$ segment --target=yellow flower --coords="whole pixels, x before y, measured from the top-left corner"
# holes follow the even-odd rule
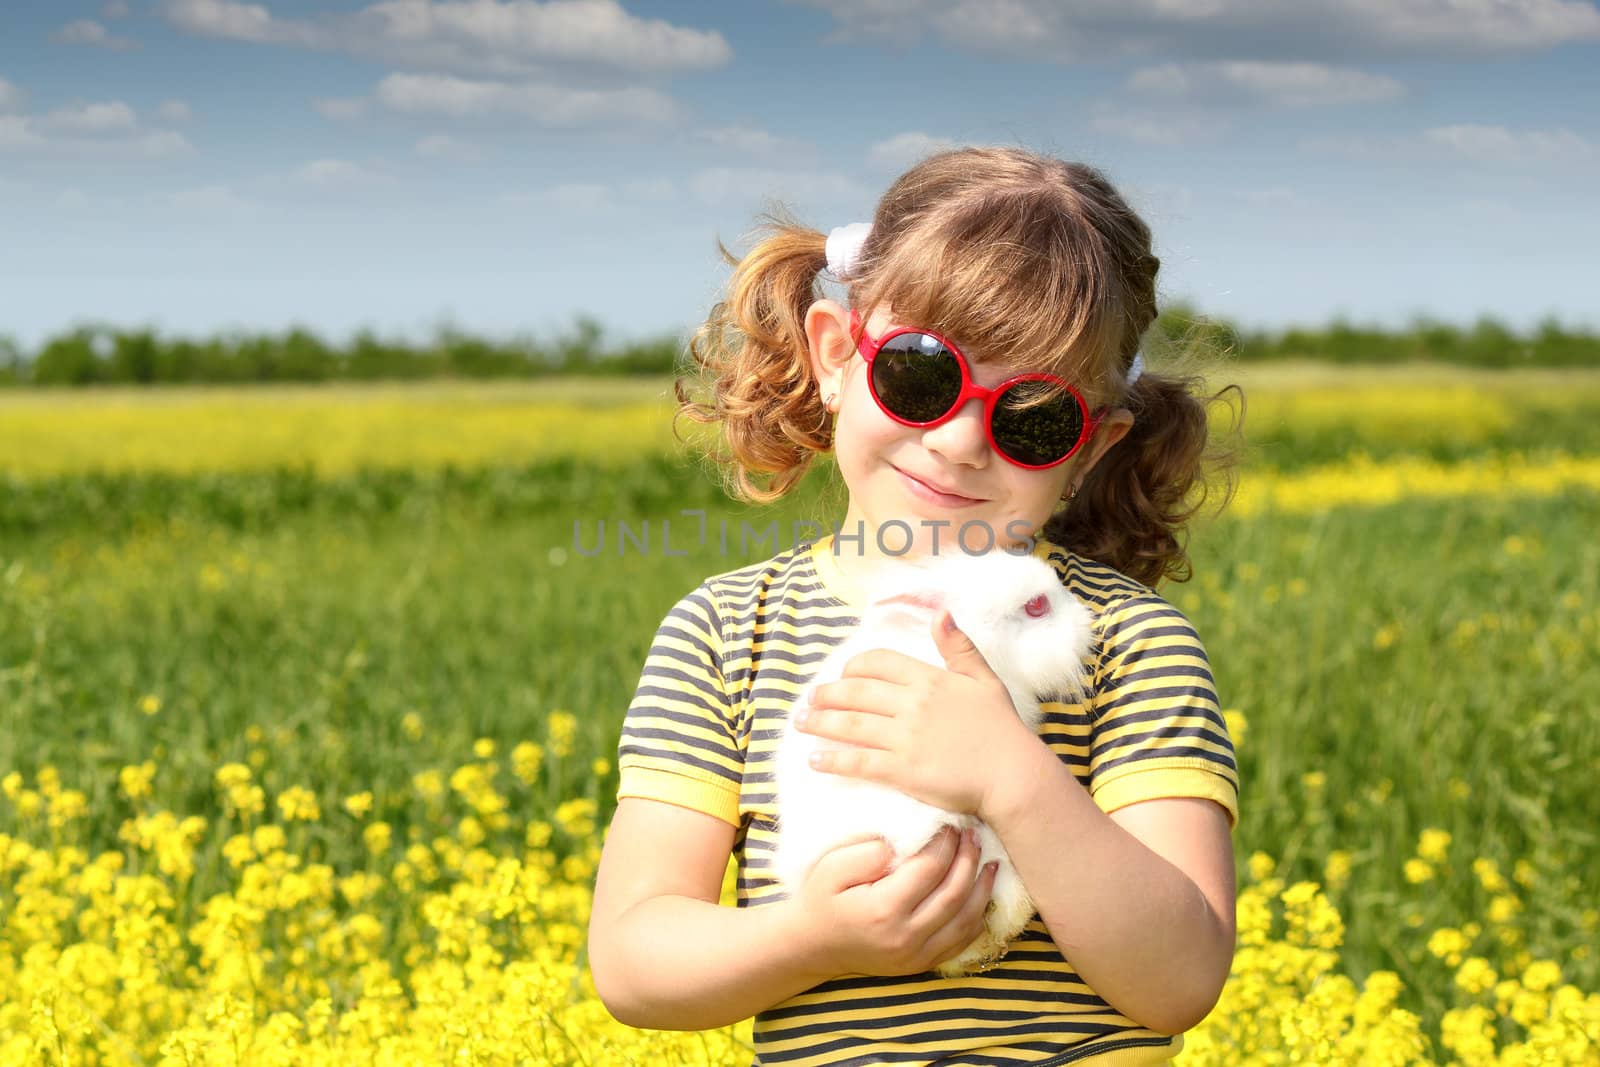
[[[1554,988],[1561,981],[1561,967],[1551,960],[1540,960],[1532,963],[1524,970],[1521,981],[1526,989],[1536,992],[1544,992]]]
[[[232,867],[238,869],[257,858],[250,836],[245,834],[234,834],[224,844],[222,850],[224,856]]]
[[[360,818],[371,812],[373,805],[373,794],[369,791],[363,791],[344,798],[342,805],[345,811],[356,818]]]
[[[215,781],[219,789],[227,790],[249,782],[252,777],[252,771],[248,766],[238,763],[228,763],[219,768],[215,773]]]
[[[0,793],[14,801],[20,795],[25,781],[20,773],[13,771],[0,778]]]
[[[609,760],[603,757],[597,757],[591,765],[591,771],[596,778],[602,778],[610,772],[611,764]]]
[[[413,775],[412,779],[413,787],[425,800],[434,801],[440,798],[445,792],[445,783],[442,773],[436,769],[430,769]]]
[[[586,837],[594,832],[595,826],[596,806],[594,801],[584,798],[576,798],[558,805],[554,813],[554,822],[568,835],[580,838]]]
[[[1418,884],[1432,880],[1435,875],[1435,870],[1432,865],[1423,860],[1413,857],[1406,861],[1403,868],[1403,872],[1407,881],[1412,884]]]
[[[138,706],[140,711],[148,716],[152,716],[156,714],[161,710],[162,702],[159,696],[152,694],[148,694],[141,698]]]
[[[511,754],[512,770],[516,777],[526,785],[531,785],[537,777],[544,762],[544,749],[536,743],[525,741],[514,746]]]
[[[251,838],[252,844],[256,851],[263,856],[282,851],[287,843],[287,837],[284,831],[280,826],[273,824],[267,824],[256,828],[252,833]]]
[[[1491,990],[1499,979],[1489,962],[1482,957],[1475,956],[1464,959],[1455,976],[1455,984],[1469,994],[1478,995]]]
[[[1490,922],[1498,925],[1502,925],[1512,922],[1522,909],[1521,901],[1515,896],[1507,893],[1497,895],[1492,898],[1487,913],[1487,917]]]
[[[1333,850],[1327,857],[1324,868],[1324,877],[1330,889],[1339,889],[1348,883],[1352,867],[1352,858],[1350,852],[1343,850]]]
[[[487,760],[494,756],[496,749],[495,741],[490,738],[479,738],[474,742],[473,749],[475,756],[479,759]]]
[[[1508,888],[1508,884],[1501,873],[1495,859],[1480,857],[1473,861],[1472,868],[1484,890],[1490,893],[1502,893]]]
[[[310,790],[300,786],[292,786],[280,793],[277,798],[277,805],[285,821],[317,821],[320,817],[320,808],[315,795]]]
[[[1452,967],[1460,965],[1463,953],[1470,947],[1468,940],[1460,930],[1446,927],[1435,930],[1429,939],[1427,945],[1428,951]]]
[[[1373,647],[1378,650],[1383,650],[1392,646],[1399,637],[1401,630],[1399,623],[1390,623],[1378,629],[1375,633],[1373,639]]]
[[[1319,770],[1308,772],[1302,775],[1301,780],[1303,787],[1310,792],[1319,792],[1326,786],[1326,773]]]
[[[124,796],[132,802],[152,795],[152,781],[157,767],[153,761],[146,761],[141,764],[124,766],[118,773],[119,786]]]
[[[1228,709],[1223,712],[1226,727],[1229,735],[1236,747],[1241,743],[1248,730],[1248,720],[1240,709]]]
[[[1443,864],[1447,859],[1448,849],[1452,839],[1448,831],[1432,828],[1422,830],[1417,848],[1417,855],[1423,859],[1436,864]]]
[[[392,838],[391,826],[387,822],[379,821],[367,825],[362,832],[363,840],[368,850],[375,855],[387,851],[390,846]]]
[[[573,742],[577,733],[578,720],[570,711],[556,710],[549,714],[546,725],[547,731],[547,741],[552,754],[559,758],[563,758],[571,754]]]
[[[420,740],[424,731],[422,718],[416,711],[409,711],[402,717],[401,728],[404,735],[413,742]]]

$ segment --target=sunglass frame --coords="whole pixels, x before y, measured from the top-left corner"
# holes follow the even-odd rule
[[[851,309],[850,329],[857,351],[868,364],[868,385],[873,399],[883,413],[901,425],[919,428],[933,428],[949,420],[971,399],[977,398],[984,402],[983,424],[990,447],[1006,461],[1024,469],[1039,470],[1050,469],[1072,458],[1095,433],[1103,417],[1101,413],[1091,413],[1081,393],[1070,383],[1055,375],[1044,373],[1027,373],[1013,376],[991,389],[978,385],[973,378],[970,361],[952,341],[933,331],[914,327],[896,326],[879,338],[870,337],[856,309]],[[875,359],[888,342],[902,335],[930,336],[955,357],[963,378],[960,393],[945,413],[930,421],[921,422],[905,418],[890,409],[879,395],[872,368]],[[1028,381],[1041,381],[1062,387],[1073,397],[1079,410],[1081,426],[1077,439],[1062,457],[1043,464],[1025,463],[1008,453],[994,436],[994,417],[999,398],[1010,388]]]

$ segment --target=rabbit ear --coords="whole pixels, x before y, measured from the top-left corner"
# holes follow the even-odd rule
[[[942,592],[935,590],[918,590],[898,593],[875,600],[874,606],[898,605],[903,604],[935,613],[944,605],[945,599]]]

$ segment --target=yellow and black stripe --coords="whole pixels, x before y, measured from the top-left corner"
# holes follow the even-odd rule
[[[790,705],[834,647],[846,639],[860,617],[833,555],[831,537],[708,579],[673,606],[657,631],[624,723],[619,749],[620,797],[647,797],[703,811],[734,825],[739,907],[758,906],[782,895],[769,873],[776,805],[772,760]],[[956,979],[922,976],[836,979],[764,1012],[754,1022],[758,1064],[792,1067],[847,1064],[1040,1065],[1083,1063],[1115,1066],[1166,1062],[1182,1041],[1144,1029],[1111,1007],[1081,980],[1036,916],[993,970]],[[1040,734],[1105,811],[1163,797],[1208,797],[1237,817],[1238,773],[1204,649],[1185,616],[1150,589],[1107,567],[1040,540],[1034,549],[1097,619],[1097,638],[1085,665],[1091,687],[1084,701],[1046,700]]]

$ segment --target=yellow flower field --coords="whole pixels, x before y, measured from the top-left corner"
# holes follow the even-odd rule
[[[419,771],[406,796],[350,795],[338,811],[319,810],[310,791],[293,785],[269,796],[248,764],[224,764],[213,773],[215,804],[203,814],[171,812],[148,803],[151,781],[165,772],[154,760],[123,767],[113,803],[124,812],[117,848],[95,852],[82,847],[88,795],[46,768],[32,782],[8,773],[0,790],[22,833],[0,836],[0,991],[0,1062],[8,1064],[298,1065],[393,1064],[734,1064],[749,1060],[749,1024],[702,1034],[638,1031],[613,1022],[595,997],[581,952],[598,849],[595,801],[576,796],[546,820],[520,818],[515,795],[539,783],[547,753],[562,749],[571,718],[557,713],[539,742],[525,741],[500,757],[493,742],[481,738],[468,761]],[[1239,903],[1240,949],[1218,1010],[1187,1036],[1181,1063],[1193,1066],[1308,1063],[1518,1065],[1600,1063],[1600,996],[1563,981],[1561,961],[1534,957],[1521,947],[1517,885],[1487,860],[1474,863],[1475,874],[1505,902],[1497,912],[1428,935],[1429,950],[1453,975],[1453,998],[1435,1048],[1414,1014],[1397,1006],[1405,984],[1393,971],[1373,971],[1359,985],[1339,971],[1344,921],[1315,882],[1284,883],[1271,856],[1251,855]],[[1425,832],[1412,862],[1444,863],[1451,846],[1448,833]],[[1494,958],[1465,951],[1486,932]],[[261,764],[274,755],[262,731],[254,731]],[[1339,881],[1341,859],[1329,857],[1327,881]],[[331,835],[359,847],[327,846]]]
[[[637,1031],[614,1022],[596,998],[582,952],[593,874],[615,787],[616,731],[659,612],[703,575],[734,564],[719,557],[584,559],[569,551],[574,517],[674,518],[690,471],[638,459],[674,449],[664,381],[0,393],[0,739],[0,1064],[85,1065],[748,1064],[749,1024],[704,1034]],[[1248,399],[1240,488],[1222,523],[1198,528],[1195,581],[1163,589],[1205,635],[1241,761],[1239,948],[1221,1003],[1187,1038],[1180,1065],[1457,1064],[1463,1067],[1600,1063],[1600,911],[1592,788],[1600,769],[1600,601],[1600,372],[1461,373],[1433,368],[1239,368]],[[436,491],[402,475],[447,468],[490,474]],[[275,497],[274,470],[307,470]]]

